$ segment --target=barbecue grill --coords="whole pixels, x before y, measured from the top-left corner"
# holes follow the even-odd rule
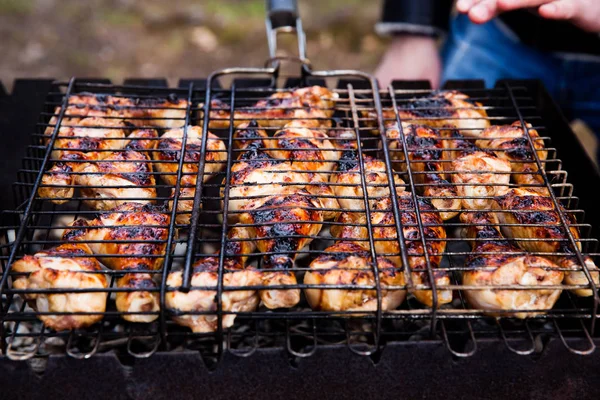
[[[476,396],[489,377],[503,377],[505,382],[535,366],[538,377],[520,377],[522,385],[536,386],[535,391],[521,391],[522,397],[598,392],[598,387],[581,376],[598,367],[597,357],[592,356],[598,341],[595,327],[599,298],[583,257],[597,258],[597,228],[600,218],[592,202],[593,188],[600,178],[540,83],[529,81],[499,81],[494,88],[485,88],[479,81],[449,81],[444,88],[468,94],[476,109],[483,109],[494,126],[519,122],[526,132],[536,129],[544,143],[547,159],[541,160],[528,133],[526,145],[543,180],[539,187],[547,189],[567,238],[564,242],[583,267],[588,285],[557,285],[548,288],[563,290],[555,306],[527,319],[515,318],[519,310],[507,310],[501,319],[468,304],[464,293],[482,288],[462,285],[460,277],[473,240],[463,238],[459,231],[467,226],[456,218],[439,224],[447,231],[446,247],[440,267],[433,266],[427,244],[438,239],[427,237],[420,203],[423,199],[419,174],[433,173],[413,171],[414,165],[398,111],[390,122],[382,111],[410,107],[430,119],[439,109],[419,101],[432,93],[427,82],[397,82],[382,91],[372,77],[358,71],[313,71],[306,58],[300,20],[289,4],[273,4],[267,24],[271,56],[265,68],[232,68],[215,72],[206,79],[181,80],[176,88],[159,81],[130,80],[119,86],[103,80],[72,79],[67,82],[21,82],[5,100],[17,104],[21,93],[27,100],[28,121],[39,117],[33,135],[29,127],[9,118],[19,148],[31,137],[14,189],[14,208],[2,213],[1,282],[3,387],[15,385],[27,397],[35,397],[37,389],[56,397],[62,382],[79,391],[91,384],[101,388],[96,396],[140,397],[148,393],[175,391],[193,397],[195,381],[209,380],[205,393],[220,397],[248,395],[250,388],[276,376],[279,381],[264,397],[278,397],[285,393],[314,393],[308,382],[330,384],[330,397],[348,394],[378,397],[366,383],[395,387],[397,378],[409,375],[413,369],[439,367],[432,378],[417,378],[415,387],[401,388],[408,398],[424,394],[423,384],[463,397]],[[82,190],[97,190],[101,187],[73,184],[75,195],[60,206],[38,195],[45,175],[54,163],[62,128],[69,125],[71,98],[87,93],[119,99],[133,99],[135,110],[164,110],[184,103],[183,114],[174,118],[137,116],[138,125],[125,129],[156,128],[156,121],[183,129],[182,146],[185,150],[191,125],[201,126],[204,139],[210,131],[225,143],[226,167],[220,172],[207,172],[208,139],[192,150],[198,152],[196,181],[185,183],[184,165],[191,162],[179,152],[170,163],[178,165],[174,173],[156,171],[157,159],[150,157],[156,190],[155,207],[169,216],[165,239],[145,241],[166,245],[161,269],[127,272],[133,274],[150,274],[159,285],[145,289],[159,297],[159,310],[140,312],[154,321],[140,324],[122,319],[130,314],[114,307],[116,294],[140,291],[117,285],[123,271],[101,270],[109,285],[99,289],[16,288],[13,283],[22,275],[10,269],[18,259],[64,243],[62,235],[77,218],[94,219],[99,212],[89,206]],[[362,195],[351,199],[361,201],[368,238],[372,284],[317,285],[301,283],[312,261],[336,240],[328,233],[341,222],[323,221],[319,234],[309,235],[310,245],[293,251],[296,260],[289,270],[297,276],[298,284],[273,286],[225,286],[228,244],[249,240],[228,238],[236,212],[228,209],[232,199],[231,171],[244,152],[237,147],[235,111],[261,111],[255,103],[272,95],[311,85],[327,86],[339,96],[333,108],[332,127],[327,129],[333,144],[338,140],[333,131],[351,132],[342,140],[355,145]],[[368,156],[383,160],[390,194],[402,187],[408,192],[414,208],[408,211],[391,195],[392,222],[384,226],[403,232],[402,213],[416,213],[417,238],[389,237],[398,243],[399,252],[384,257],[397,257],[409,266],[407,242],[421,241],[428,280],[423,287],[413,283],[407,266],[401,271],[409,278],[403,286],[382,288],[371,215],[376,212],[371,206],[364,162]],[[375,293],[375,308],[365,311],[313,311],[304,298],[292,308],[271,310],[261,306],[251,311],[224,311],[223,294],[258,289],[316,289],[369,290]],[[54,314],[29,307],[24,296],[63,293],[107,293],[107,310],[98,314],[101,321],[87,328],[56,331],[45,326],[38,318]],[[284,59],[276,51],[277,31],[298,31],[300,77],[288,77],[279,72]],[[182,311],[165,306],[169,292],[189,293],[195,290],[213,291],[214,308],[203,311]],[[398,308],[387,310],[382,306],[383,291],[388,290],[431,290],[433,299],[431,308],[420,304],[410,295]],[[216,286],[193,286],[194,262],[216,255],[218,262]],[[203,315],[216,321],[213,332],[195,332],[174,322],[173,317]],[[434,272],[447,271],[454,299],[451,303],[440,305]],[[390,149],[385,129],[388,122],[399,123],[401,149]],[[222,121],[227,128],[212,128],[215,99],[232,111]],[[453,362],[474,380],[456,387],[448,369]],[[269,272],[264,260],[278,251],[251,253],[250,267]],[[73,372],[85,358],[84,368],[105,382],[86,382],[86,378]],[[491,391],[514,395],[514,386],[492,383]],[[169,274],[181,270],[182,282],[175,287],[166,284]],[[590,288],[595,295],[579,299],[569,289]],[[272,136],[282,122],[273,117],[265,129]],[[19,384],[41,372],[36,389]],[[179,202],[193,201],[191,214],[178,208]],[[556,388],[567,379],[576,379],[573,385],[556,393]],[[518,285],[486,286],[486,289],[524,289]],[[405,184],[394,183],[399,163]],[[349,388],[340,377],[364,382]],[[224,318],[235,315],[233,327],[223,327]],[[561,380],[549,365],[561,362]],[[177,179],[174,189],[163,177],[170,174]],[[577,227],[581,237],[577,238],[568,227]],[[110,254],[93,254],[100,262]],[[183,188],[193,189],[191,193],[181,195]],[[91,129],[110,129],[98,124]],[[545,388],[534,385],[543,379]],[[27,83],[32,90],[20,89]]]

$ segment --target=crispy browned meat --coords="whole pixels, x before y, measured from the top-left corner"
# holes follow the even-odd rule
[[[263,274],[263,285],[267,286],[278,285],[296,285],[296,277],[290,270],[294,265],[294,261],[299,251],[310,243],[322,228],[323,214],[320,210],[321,206],[320,202],[306,191],[300,190],[260,199],[254,204],[248,206],[248,211],[240,215],[240,224],[253,225],[243,228],[248,230],[249,236],[255,238],[258,250],[262,253],[268,253],[263,256],[262,268],[266,270]],[[263,304],[269,308],[291,307],[298,303],[300,294],[298,289],[275,289],[259,291]]]
[[[234,127],[255,119],[261,127],[279,128],[295,120],[313,120],[323,127],[331,127],[330,119],[333,114],[335,102],[338,98],[338,94],[330,91],[326,88],[318,86],[312,86],[298,89],[293,91],[277,92],[265,99],[260,100],[251,107],[237,107],[234,116]],[[209,129],[228,128],[230,123],[230,106],[217,99],[211,101],[209,114],[210,120]],[[203,120],[203,112],[201,104],[200,120]]]
[[[469,303],[472,307],[484,310],[486,314],[496,316],[514,316],[518,318],[525,318],[543,314],[544,310],[551,309],[560,295],[561,289],[544,289],[543,286],[560,285],[565,275],[556,264],[544,257],[519,254],[523,252],[506,240],[501,234],[496,225],[497,221],[492,213],[461,213],[461,221],[470,225],[462,231],[465,237],[471,239],[472,253],[467,256],[465,263],[466,270],[462,272],[463,285],[479,286],[483,289],[463,290]],[[506,285],[518,285],[528,289],[485,289],[486,286],[502,287]]]
[[[69,119],[91,117],[100,117],[109,118],[115,121],[119,120],[126,121],[139,127],[154,127],[167,129],[184,126],[185,122],[185,117],[188,104],[186,100],[179,99],[174,95],[164,98],[131,98],[107,95],[100,95],[89,93],[83,93],[69,96],[67,109],[62,124],[63,127]],[[61,106],[55,108],[54,116],[52,117],[46,130],[47,135],[51,134],[57,121]]]
[[[102,263],[113,270],[125,272],[117,281],[117,287],[125,289],[140,289],[133,291],[118,292],[116,298],[117,309],[122,312],[142,314],[124,314],[123,318],[132,322],[150,322],[156,319],[157,315],[145,313],[159,311],[158,285],[154,282],[152,271],[159,271],[162,267],[166,250],[169,228],[170,216],[148,204],[126,203],[109,212],[104,213],[94,220],[79,219],[73,222],[72,227],[64,232],[63,240],[86,242]],[[144,289],[154,289],[149,291]]]
[[[492,126],[484,130],[476,143],[479,147],[493,151],[499,157],[511,163],[512,175],[514,182],[520,185],[529,185],[540,186],[544,184],[543,178],[539,171],[535,161],[535,157],[524,129],[519,121],[515,121],[512,125]],[[544,147],[544,141],[539,136],[538,132],[532,128],[532,124],[527,124],[528,132],[533,141],[538,156],[541,162],[547,159],[547,152]]]
[[[28,255],[17,261],[12,266],[12,272],[23,274],[14,278],[13,288],[23,290],[32,289],[39,290],[74,289],[78,290],[93,289],[105,289],[109,286],[105,275],[100,273],[93,273],[103,271],[100,264],[95,258],[90,257],[91,252],[88,246],[82,243],[72,244],[61,245],[51,249],[41,251],[32,256]],[[24,297],[33,309],[41,313],[58,313],[56,314],[42,314],[37,316],[46,326],[57,331],[84,328],[102,320],[106,307],[107,292],[81,292],[31,293],[25,294]],[[79,315],[63,315],[59,313],[91,313]]]
[[[321,174],[295,169],[292,162],[288,160],[275,159],[267,151],[270,141],[265,131],[259,128],[254,122],[238,126],[238,130],[234,133],[235,147],[241,150],[231,169],[229,191],[228,217],[232,221],[236,221],[239,216],[239,211],[247,204],[265,197],[292,191],[306,190],[312,195],[317,197],[323,209],[324,219],[334,219],[337,215],[339,206],[332,189],[323,178]],[[222,197],[225,193],[225,184],[221,190]]]
[[[308,288],[304,291],[309,304],[314,310],[337,311],[377,311],[377,290],[365,288],[357,289],[351,289],[351,287],[369,286],[376,287],[373,271],[373,262],[369,251],[357,243],[343,241],[330,246],[310,264],[310,270],[304,275],[304,284],[311,285],[348,285],[349,289]],[[398,307],[404,300],[407,292],[401,287],[405,285],[404,272],[385,257],[377,257],[377,263],[381,292],[381,310],[392,310]]]
[[[156,183],[152,169],[152,165],[148,151],[153,149],[157,142],[158,134],[154,129],[134,130],[128,137],[130,141],[123,150],[106,153],[104,160],[87,163],[83,163],[77,174],[74,174],[74,181],[76,185],[81,186],[81,195],[84,199],[84,203],[90,207],[99,210],[109,210],[127,202],[148,203],[153,203],[156,196]]]
[[[357,153],[351,150],[347,150],[342,153],[337,171],[332,174],[330,181],[341,208],[345,210],[364,210],[365,206],[364,193],[362,187],[363,178],[366,186],[369,205],[381,198],[390,195],[389,183],[386,165],[383,161],[374,158],[367,155],[363,155],[363,164],[361,168]],[[397,192],[404,191],[404,181],[393,171],[394,185]]]
[[[272,157],[291,161],[291,167],[297,171],[303,171],[311,173],[320,173],[325,181],[329,180],[329,172],[332,171],[340,157],[340,151],[336,149],[330,141],[328,135],[322,130],[308,128],[300,125],[303,121],[295,121],[288,124],[274,134],[272,140],[264,140],[269,147],[267,151]]]
[[[497,215],[500,222],[504,224],[515,224],[502,227],[504,234],[511,238],[526,240],[517,240],[518,246],[530,252],[557,253],[561,255],[549,255],[547,256],[563,268],[567,268],[573,271],[565,273],[564,283],[571,285],[586,285],[590,284],[575,254],[575,250],[570,244],[566,230],[561,224],[559,214],[554,206],[552,198],[541,194],[537,191],[520,188],[510,190],[502,196],[496,198],[493,204],[494,209],[498,210]],[[599,284],[599,276],[598,269],[593,260],[588,256],[584,256],[585,265],[589,271],[595,284]],[[572,215],[567,213],[569,229],[574,239],[578,240],[580,236],[578,228],[572,225],[576,223]],[[572,292],[578,296],[586,297],[593,295],[592,289],[573,289]],[[577,241],[577,246],[581,251],[581,244]]]
[[[438,134],[426,126],[407,124],[402,123],[402,130],[407,146],[406,150],[410,161],[410,166],[414,181],[420,194],[429,197],[434,207],[440,211],[440,215],[443,220],[447,220],[456,216],[461,207],[461,201],[458,197],[457,189],[446,180],[443,163],[444,145]],[[408,169],[405,159],[404,144],[397,123],[387,127],[386,134],[392,159],[401,161],[394,164],[396,170],[404,172]]]
[[[184,134],[187,132],[186,147],[180,183],[180,197],[178,201],[176,222],[182,224],[189,224],[191,214],[194,204],[193,200],[197,181],[199,163],[201,155],[202,137],[202,128],[197,126],[188,126],[187,131],[182,128],[169,130],[162,135],[156,149],[153,153],[153,159],[158,162],[154,164],[157,172],[161,173],[161,177],[168,185],[176,186]],[[209,132],[206,147],[204,171],[202,178],[204,183],[215,174],[223,170],[226,164],[227,152],[224,143],[215,135]],[[174,188],[171,195],[175,194]],[[172,200],[169,207],[172,207]]]
[[[452,291],[442,288],[450,284],[449,273],[438,269],[446,246],[446,233],[439,215],[431,203],[419,197],[418,204],[425,237],[426,247],[437,289],[438,306],[452,301]],[[426,258],[418,226],[414,203],[411,194],[406,192],[398,193],[398,199],[403,229],[403,235],[406,245],[412,281],[414,285],[429,285],[429,281]],[[401,254],[391,200],[389,195],[374,202],[371,212],[372,235],[377,253],[393,262],[398,267],[402,266]],[[368,247],[368,231],[365,225],[366,218],[364,213],[355,212],[341,213],[337,221],[342,223],[331,228],[331,234],[336,238],[348,240],[359,240],[363,246]],[[433,304],[432,291],[425,289],[409,289],[421,303],[431,307]]]
[[[191,283],[193,287],[204,287],[208,289],[193,289],[186,293],[179,291],[168,291],[165,298],[166,306],[174,313],[173,320],[180,325],[189,327],[194,332],[214,332],[218,326],[217,316],[209,313],[217,309],[216,291],[218,280],[219,254],[213,256],[200,259],[194,265]],[[234,227],[229,232],[225,251],[223,281],[223,291],[221,295],[221,304],[223,312],[249,312],[255,310],[260,301],[257,291],[252,289],[232,290],[236,288],[261,285],[262,281],[260,272],[253,268],[244,266],[246,259],[254,250],[255,244],[248,235],[248,230]],[[167,282],[168,288],[176,288],[181,286],[183,281],[182,271],[170,272]],[[237,314],[224,314],[222,320],[223,329],[233,326]],[[191,312],[204,312],[207,314],[184,314]]]
[[[455,130],[445,130],[446,137],[444,143],[446,149],[444,159],[453,161],[444,163],[452,182],[456,187],[459,196],[463,197],[461,201],[464,210],[482,210],[489,209],[493,198],[507,190],[510,179],[511,166],[509,162],[498,157],[491,152],[481,150],[474,144],[466,139]]]
[[[470,100],[468,95],[455,91],[445,91],[443,92],[434,92],[426,96],[406,101],[397,100],[398,114],[403,123],[423,125],[434,128],[440,128],[449,126],[459,129],[464,136],[478,137],[483,130],[489,126],[488,116],[481,103]],[[396,122],[396,114],[392,108],[387,108],[382,111],[385,123]],[[373,125],[377,118],[375,111],[369,111],[363,115],[368,119],[367,124]]]
[[[37,193],[40,197],[49,199],[56,204],[62,204],[68,202],[74,193],[74,175],[87,165],[86,161],[92,162],[101,160],[112,154],[111,150],[120,150],[127,144],[125,132],[127,126],[123,121],[93,117],[77,120],[71,120],[69,125],[63,123],[53,148],[52,157],[56,162],[42,178],[42,183]]]

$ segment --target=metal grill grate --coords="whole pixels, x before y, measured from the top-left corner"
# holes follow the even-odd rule
[[[566,255],[585,267],[586,257],[597,258],[597,245],[580,207],[528,89],[507,83],[494,89],[460,90],[469,96],[467,103],[449,110],[485,111],[485,115],[464,117],[443,114],[449,105],[429,90],[374,90],[375,83],[366,75],[345,71],[312,74],[317,78],[355,78],[339,81],[334,104],[293,104],[285,108],[276,98],[296,89],[274,88],[274,80],[248,87],[235,80],[227,90],[216,84],[219,79],[232,74],[265,75],[265,69],[226,70],[210,77],[201,90],[192,84],[182,89],[70,82],[58,84],[60,92],[51,93],[15,188],[18,210],[4,212],[1,291],[3,315],[2,352],[17,360],[61,351],[82,358],[113,348],[141,358],[160,350],[198,349],[207,360],[217,360],[224,351],[246,356],[259,347],[285,347],[293,356],[307,357],[326,344],[342,344],[359,354],[376,356],[387,342],[441,340],[456,357],[475,353],[478,340],[491,337],[505,341],[510,350],[525,355],[539,350],[539,336],[557,335],[571,352],[588,354],[594,351],[593,335],[598,301],[597,291],[587,267],[580,268],[585,284],[494,284],[483,286],[463,284],[462,272],[491,270],[464,264],[475,257],[534,256],[559,258]],[[511,172],[450,169],[460,152],[475,145],[472,128],[451,129],[440,122],[507,124],[515,123],[526,132],[519,144],[526,157],[512,163],[535,169],[512,173],[512,178],[496,187],[538,189],[551,205],[556,231],[562,238],[478,238],[477,243],[506,243],[516,250],[473,251],[475,240],[461,236],[461,230],[481,227],[489,233],[492,223],[462,221],[457,217],[441,222],[438,211],[431,203],[445,198],[434,191],[439,188],[486,188],[489,184],[460,183],[452,177],[463,175],[511,176]],[[102,250],[76,256],[105,264],[100,271],[78,273],[106,280],[106,287],[91,289],[20,287],[14,283],[28,275],[13,268],[17,259],[64,244],[63,233],[70,229],[70,237]],[[77,178],[105,176],[94,169],[103,164],[115,164],[114,156],[122,165],[150,166],[145,178],[154,177],[144,188],[155,190],[153,205],[114,213],[97,210],[97,200],[123,185]],[[507,308],[500,319],[490,316],[491,309],[474,306],[466,297],[482,290],[563,290],[555,305],[525,319],[515,317],[521,310]],[[106,311],[58,313],[27,305],[23,297],[61,293],[106,294]],[[47,188],[48,171],[58,162],[71,165],[74,193],[63,205],[40,196],[40,189]],[[99,213],[113,223],[117,216],[145,215],[151,223],[120,225],[126,237],[98,238],[99,226],[76,229],[68,225],[79,218],[94,220]],[[308,120],[328,135],[310,138],[319,149],[306,149],[304,141],[276,134],[286,121],[296,125]],[[51,329],[40,322],[40,316],[99,316],[95,325],[73,329]],[[352,256],[366,260],[343,271],[336,267],[320,271],[341,276],[324,285],[314,261],[337,263]],[[323,309],[324,297],[336,293],[349,303],[359,290],[362,309]],[[109,128],[123,132],[122,137],[75,142],[71,132],[84,127],[85,136]],[[294,290],[301,300],[289,308],[268,309],[263,301]],[[156,308],[125,312],[116,298],[138,295]],[[462,208],[462,213],[491,212],[496,193],[479,198],[457,192],[451,199],[489,201],[479,210]],[[533,223],[498,222],[503,231],[521,227],[548,229],[549,219]],[[261,188],[239,171],[243,166],[268,172]],[[421,141],[408,123],[430,124],[436,137]],[[99,105],[65,107],[88,92],[101,95]],[[351,211],[330,205],[342,202],[355,205],[349,220],[326,218],[322,215]],[[311,156],[338,154],[342,159],[319,164],[301,157],[311,150]],[[557,250],[524,251],[528,243],[559,243]],[[566,339],[569,335],[589,339],[587,348],[572,348]],[[357,244],[363,247],[326,252],[336,241]],[[361,231],[363,235],[338,241],[331,232]],[[155,128],[157,136],[130,139],[131,132]],[[484,154],[496,160],[508,152],[492,146]],[[149,199],[117,194],[113,200],[125,203]],[[196,318],[199,333],[179,324],[185,319]],[[568,291],[588,288],[594,296],[579,298]],[[400,306],[389,307],[392,296],[404,297],[406,290],[410,293]],[[104,120],[73,121],[83,111]],[[322,307],[308,304],[305,291],[323,290],[312,298]],[[96,148],[107,143],[123,143],[131,139],[130,147]],[[536,213],[506,207],[501,215]],[[534,176],[532,184],[514,183],[520,176]],[[278,240],[273,247],[247,235]],[[256,207],[238,211],[240,203],[259,202]],[[137,171],[114,176],[140,180]],[[418,294],[431,298],[429,307],[416,300]],[[562,273],[568,270],[563,265],[541,270]],[[106,159],[84,159],[91,154],[111,154]],[[82,148],[63,148],[67,137]],[[118,159],[129,151],[143,155],[137,158]],[[284,150],[295,154],[291,162],[280,157]],[[106,254],[111,244],[122,244],[116,253]],[[57,159],[59,150],[75,157]],[[374,176],[369,163],[382,166]],[[512,344],[517,339],[528,346],[515,348]],[[423,155],[438,154],[432,159],[417,159]],[[239,125],[257,119],[259,125]],[[181,130],[172,141],[173,128]],[[326,169],[315,173],[315,164]],[[286,278],[292,284],[276,284]],[[140,317],[146,322],[126,321]],[[432,180],[441,175],[447,182]],[[64,259],[73,259],[72,249]],[[447,237],[433,235],[441,230]],[[447,302],[447,290],[454,296]],[[195,311],[185,309],[194,303]],[[403,191],[406,195],[388,196]]]

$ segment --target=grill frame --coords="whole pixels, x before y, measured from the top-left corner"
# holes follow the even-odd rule
[[[448,340],[448,337],[453,335],[448,333],[445,327],[445,324],[442,323],[441,325],[443,340],[449,347],[450,345],[451,340]],[[381,324],[381,319],[382,317],[380,312],[381,310],[378,311],[376,318],[376,323],[377,325],[376,332],[379,332],[379,327]],[[288,349],[292,355],[295,353],[293,349],[289,346],[290,340],[289,336],[289,332],[287,332],[286,335],[287,339],[286,340],[288,345]],[[372,351],[366,351],[366,353],[376,353],[377,348],[379,347],[379,343],[376,341],[373,345],[374,350]],[[468,328],[469,336],[475,337],[475,334],[473,329],[469,326]],[[456,355],[464,355],[467,353],[454,350],[452,350],[455,354]],[[223,340],[219,340],[220,346],[219,351],[219,355],[222,351]],[[560,329],[558,329],[558,332],[561,339],[564,339]],[[365,351],[356,349],[352,349],[360,353],[365,353]],[[167,268],[163,268],[163,274],[167,274]],[[222,329],[218,329],[221,331],[219,335],[222,339],[223,335]],[[196,191],[196,195],[201,198],[201,193],[199,196],[198,191]],[[436,325],[435,324],[433,320],[436,319],[432,317],[432,325]],[[73,336],[69,336],[69,342],[71,341],[72,337]],[[220,281],[222,284],[222,274],[220,274],[221,277]],[[589,342],[593,343],[592,339],[590,337]],[[136,354],[139,356],[143,356],[145,354]],[[78,356],[77,352],[72,355]],[[559,151],[566,153],[566,151],[562,150]],[[222,259],[221,262],[221,272],[222,270]],[[129,341],[128,348],[130,345],[131,341]],[[220,296],[217,296],[217,299],[220,299]],[[204,160],[203,156],[200,160]],[[390,168],[388,168],[388,172],[390,172]],[[190,87],[190,92],[192,86],[188,86]],[[429,268],[429,269],[431,273],[431,268]],[[164,315],[162,315],[162,318],[164,318]],[[379,337],[379,334],[375,336]],[[162,285],[164,290],[164,285]],[[389,180],[390,182],[393,180]],[[161,289],[161,293],[162,295],[162,291]],[[308,354],[304,354],[302,355],[306,355]],[[231,157],[228,158],[231,159]],[[390,161],[389,158],[388,161]],[[377,276],[377,274],[374,275]],[[207,125],[206,123],[205,126]],[[181,167],[180,170],[181,172]]]

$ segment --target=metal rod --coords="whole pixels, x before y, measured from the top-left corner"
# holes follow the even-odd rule
[[[163,264],[162,283],[160,286],[160,311],[159,318],[161,342],[166,344],[166,317],[165,313],[166,303],[166,283],[173,259],[171,254],[174,250],[173,246],[176,235],[176,223],[177,211],[180,193],[181,183],[181,177],[183,173],[183,168],[185,159],[187,142],[187,129],[189,124],[193,90],[195,85],[191,82],[188,87],[187,106],[185,123],[183,129],[183,134],[181,143],[180,158],[178,166],[176,183],[174,188],[172,208],[170,216],[167,245],[165,249],[165,256]]]
[[[578,247],[577,243],[572,234],[568,220],[560,203],[558,202],[543,165],[535,148],[534,142],[529,132],[529,129],[526,124],[511,87],[508,82],[504,82],[515,111],[516,112],[522,128],[526,134],[528,142],[533,154],[538,171],[542,176],[548,192],[553,202],[556,211],[560,219],[561,224],[568,238],[577,258],[593,292],[594,303],[592,312],[591,331],[595,332],[595,325],[600,298],[598,290],[588,269],[582,254]]]
[[[406,163],[407,173],[411,190],[411,195],[414,205],[415,213],[427,268],[428,277],[432,292],[432,309],[431,334],[433,335],[435,331],[436,317],[437,309],[439,308],[437,290],[426,241],[425,234],[422,223],[420,209],[411,167],[411,162],[408,150],[408,145],[404,134],[393,87],[390,84],[389,89],[392,101],[392,105],[396,118],[396,122],[403,146],[403,150]],[[389,160],[389,152],[386,128],[380,123],[380,134],[384,151],[384,154],[388,153],[387,160],[391,167],[391,160]]]

